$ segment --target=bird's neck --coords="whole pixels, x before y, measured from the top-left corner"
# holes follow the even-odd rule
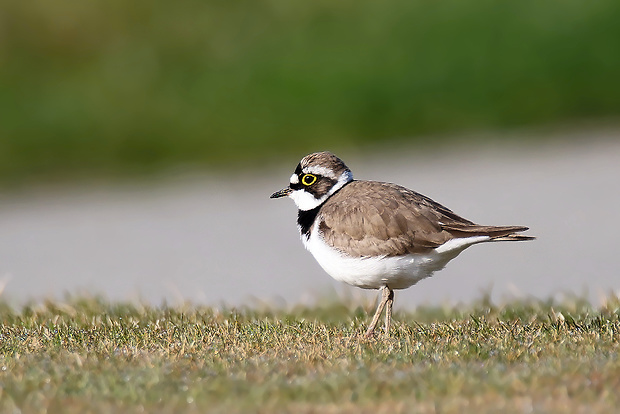
[[[298,217],[297,222],[301,235],[307,239],[310,237],[311,229],[314,223],[321,206],[320,205],[310,210],[298,210]]]

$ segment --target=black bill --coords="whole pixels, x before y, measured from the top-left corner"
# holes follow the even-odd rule
[[[292,192],[292,189],[288,187],[274,193],[269,197],[271,198],[279,198],[287,196]]]

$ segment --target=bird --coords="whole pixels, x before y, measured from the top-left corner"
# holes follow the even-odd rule
[[[534,240],[532,236],[518,234],[529,229],[524,226],[498,226],[480,225],[462,217],[430,198],[400,185],[379,181],[355,180],[351,171],[343,161],[329,151],[312,153],[302,158],[290,178],[288,186],[272,194],[270,198],[275,199],[289,196],[298,208],[297,225],[303,245],[311,253],[322,268],[334,279],[360,288],[379,290],[381,298],[364,336],[368,338],[373,337],[378,322],[385,308],[384,335],[389,336],[394,298],[394,290],[405,289],[432,275],[470,246],[486,242]]]

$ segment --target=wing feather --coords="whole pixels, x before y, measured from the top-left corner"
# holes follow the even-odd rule
[[[391,256],[427,252],[438,247],[453,238],[487,235],[498,240],[525,240],[527,236],[515,236],[513,233],[528,229],[521,226],[481,226],[459,216],[449,209],[427,197],[408,189],[394,184],[370,181],[353,181],[329,198],[321,208],[318,217],[320,230],[325,241],[330,245],[354,257],[373,256]]]

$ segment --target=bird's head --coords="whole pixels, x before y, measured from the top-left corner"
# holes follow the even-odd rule
[[[300,210],[305,211],[311,210],[319,206],[324,202],[333,194],[349,182],[353,180],[353,176],[349,168],[345,165],[343,161],[329,152],[318,152],[307,155],[300,161],[290,179],[289,185],[283,189],[272,194],[270,198],[277,198],[288,196],[292,198]]]

